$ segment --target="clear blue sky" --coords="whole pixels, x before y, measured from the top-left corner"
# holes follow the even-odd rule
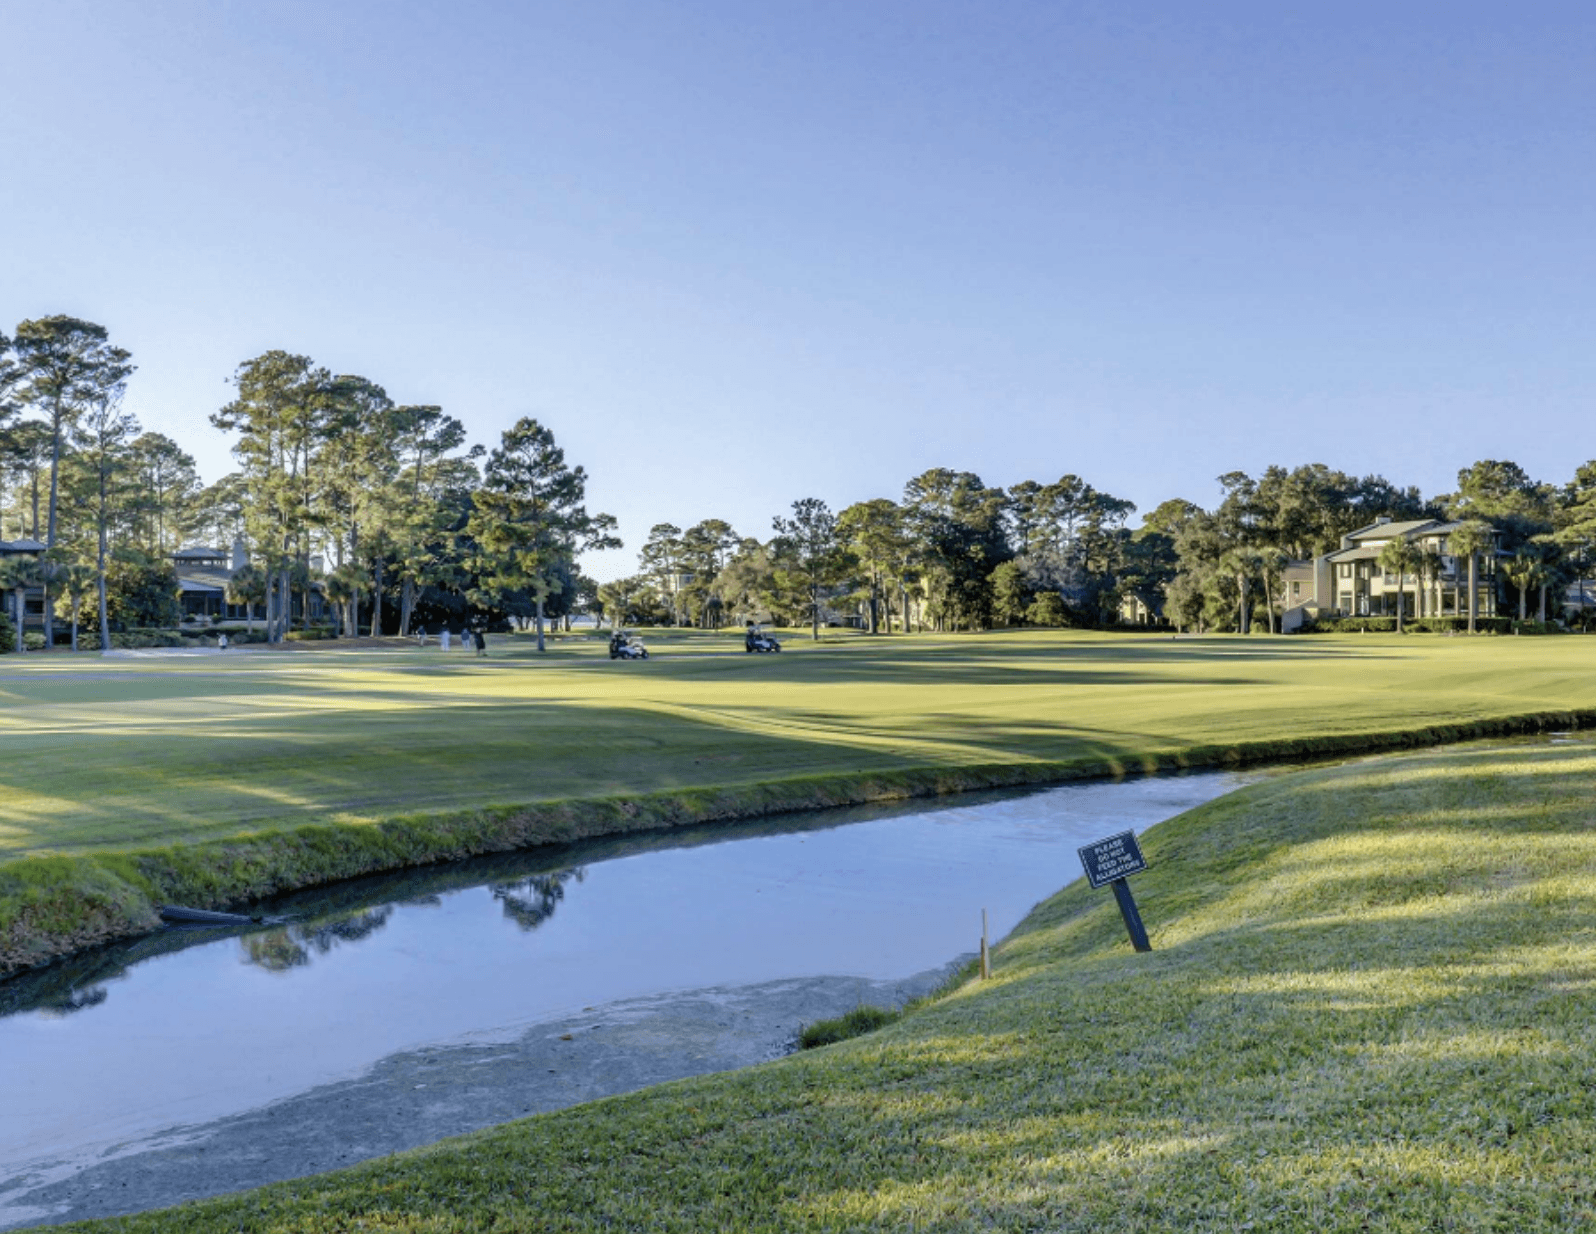
[[[1221,471],[1317,461],[1443,492],[1475,458],[1505,456],[1558,483],[1596,452],[1596,150],[1596,7],[1588,4],[865,3],[96,3],[0,1],[0,325],[58,312],[103,322],[139,362],[128,406],[195,454],[208,481],[231,468],[225,438],[207,425],[239,361],[276,347],[379,381],[400,402],[440,402],[487,445],[520,415],[539,416],[591,475],[590,505],[619,515],[629,549],[593,572],[625,573],[650,523],[719,516],[758,536],[794,498],[899,497],[904,480],[933,465],[972,470],[998,485],[1074,472],[1147,510],[1171,495],[1213,504]]]

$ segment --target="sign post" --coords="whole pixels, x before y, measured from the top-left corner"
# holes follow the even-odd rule
[[[1147,863],[1132,831],[1127,831],[1092,843],[1077,849],[1084,869],[1093,890],[1111,884],[1134,949],[1138,952],[1151,951],[1151,946],[1126,878],[1147,868]]]

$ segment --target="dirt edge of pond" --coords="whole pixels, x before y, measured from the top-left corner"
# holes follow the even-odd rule
[[[10,1177],[0,1176],[0,1228],[123,1215],[332,1170],[517,1119],[693,1076],[745,1067],[785,1056],[803,1024],[845,1013],[862,1002],[891,1008],[934,993],[959,974],[972,957],[966,956],[898,981],[826,976],[707,988],[624,1000],[530,1026],[509,1040],[469,1041],[418,1048],[384,1058],[359,1075],[201,1126],[176,1127],[133,1143],[111,1146],[89,1161],[37,1162]]]
[[[1377,732],[1199,746],[1137,756],[1112,754],[1068,760],[909,768],[895,771],[814,776],[751,784],[683,788],[653,793],[557,800],[455,813],[398,816],[369,825],[323,823],[155,849],[108,853],[33,855],[0,864],[0,979],[100,944],[145,934],[158,925],[158,904],[178,903],[198,908],[233,909],[267,897],[372,874],[508,851],[629,833],[982,790],[1047,785],[1092,778],[1264,763],[1425,747],[1461,741],[1596,726],[1596,710],[1538,712]]]

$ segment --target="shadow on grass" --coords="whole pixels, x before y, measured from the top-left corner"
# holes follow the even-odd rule
[[[712,784],[775,780],[838,769],[838,747],[851,745],[849,733],[830,731],[767,732],[730,726],[725,718],[699,718],[645,709],[565,704],[544,700],[442,705],[434,701],[419,715],[356,711],[232,720],[223,730],[195,728],[129,740],[116,734],[74,734],[71,775],[32,762],[28,738],[17,738],[11,752],[16,761],[0,775],[0,818],[8,848],[17,853],[132,845],[342,817],[357,821],[432,810],[441,811]],[[889,769],[925,761],[889,751],[862,749],[845,757],[853,766]]]

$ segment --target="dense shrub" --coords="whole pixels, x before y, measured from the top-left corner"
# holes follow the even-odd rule
[[[1348,618],[1320,618],[1304,628],[1305,632],[1322,633],[1373,633],[1394,632],[1396,627],[1395,618],[1375,617],[1352,617]]]
[[[41,631],[27,631],[24,635],[24,646],[27,651],[42,651],[45,646],[45,638]]]
[[[1046,592],[1037,596],[1025,612],[1025,619],[1033,625],[1048,627],[1074,627],[1082,624],[1077,616],[1057,593]]]
[[[1412,624],[1422,632],[1459,633],[1466,633],[1468,629],[1468,617],[1445,617],[1443,618],[1424,618]],[[1498,634],[1507,633],[1512,625],[1510,619],[1505,617],[1490,617],[1481,615],[1476,621],[1477,632]]]
[[[178,598],[178,582],[175,570],[171,562],[130,551],[114,557],[107,570],[107,602],[111,622],[129,633],[151,628],[173,631],[183,618]]]
[[[305,629],[293,629],[288,631],[285,637],[290,641],[315,641],[333,639],[337,637],[336,629],[329,625],[314,625]]]
[[[1512,622],[1513,633],[1523,635],[1535,635],[1558,634],[1566,632],[1560,624],[1553,622],[1544,623],[1531,620],[1520,622]]]
[[[868,1005],[860,1005],[841,1017],[819,1021],[803,1027],[798,1036],[799,1049],[811,1049],[856,1037],[875,1030],[900,1018],[901,1012]]]
[[[113,631],[110,635],[111,647],[117,649],[135,649],[184,646],[185,640],[175,629],[145,628],[120,631]]]
[[[14,621],[8,616],[0,612],[0,654],[12,652],[16,649],[16,631]]]
[[[1362,617],[1332,618],[1322,617],[1302,627],[1302,633],[1390,633],[1396,630],[1396,617]],[[1462,633],[1468,631],[1468,619],[1464,617],[1429,617],[1425,618],[1409,618],[1404,621],[1404,631],[1411,633]],[[1480,633],[1501,634],[1508,633],[1512,624],[1510,618],[1481,616],[1476,619],[1476,630]]]

